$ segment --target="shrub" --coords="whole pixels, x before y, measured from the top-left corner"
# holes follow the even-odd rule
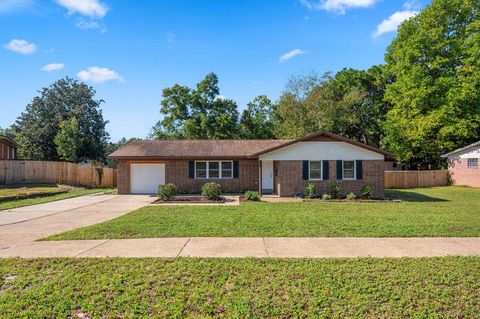
[[[202,187],[202,196],[206,198],[208,200],[219,200],[221,197],[221,187],[222,186],[217,183],[212,182],[208,183],[205,183]]]
[[[323,194],[322,196],[322,200],[327,201],[327,200],[331,200],[332,198],[333,197],[329,194]]]
[[[304,196],[306,198],[314,198],[315,196],[315,183],[308,183],[305,189]]]
[[[260,196],[258,191],[246,191],[244,194],[244,198],[245,200],[254,201],[258,201],[260,200]]]
[[[174,198],[176,194],[176,186],[172,183],[168,183],[164,185],[159,185],[157,189],[157,196],[162,200],[166,201],[174,199]]]
[[[373,195],[373,188],[369,186],[366,185],[361,188],[361,196],[365,198],[370,199]]]
[[[339,185],[333,184],[335,185],[331,185],[330,190],[330,194],[332,197],[333,198],[338,199],[340,197],[340,193],[341,189]]]
[[[346,196],[346,198],[348,201],[352,201],[356,199],[356,195],[352,192],[350,193]]]

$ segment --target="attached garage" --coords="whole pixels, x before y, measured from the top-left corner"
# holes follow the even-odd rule
[[[130,166],[130,177],[131,175],[130,192],[133,194],[152,194],[156,193],[158,185],[162,185],[165,184],[165,163],[149,163],[135,164],[131,163]]]

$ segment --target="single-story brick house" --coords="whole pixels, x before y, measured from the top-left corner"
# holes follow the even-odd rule
[[[0,135],[0,160],[13,160],[17,159],[17,154],[18,144],[14,141],[12,137],[8,135]]]
[[[152,140],[134,141],[111,154],[109,158],[117,161],[117,185],[119,194],[154,193],[159,184],[174,183],[179,193],[200,193],[202,184],[213,181],[219,183],[224,191],[235,193],[251,190],[257,190],[263,194],[276,194],[280,196],[292,196],[302,193],[309,182],[315,182],[318,194],[328,193],[332,184],[340,185],[343,195],[353,192],[359,195],[362,187],[366,185],[373,187],[375,197],[384,197],[384,180],[385,160],[393,160],[393,155],[382,150],[327,132],[320,132],[295,140]]]
[[[442,156],[447,158],[449,172],[451,176],[453,184],[458,185],[462,185],[476,187],[480,187],[480,170],[479,166],[480,156],[480,141],[453,151]]]

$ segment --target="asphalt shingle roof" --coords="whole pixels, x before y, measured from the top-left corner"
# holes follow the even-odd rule
[[[252,157],[256,153],[288,143],[291,140],[135,140],[109,155],[110,158],[245,158]]]

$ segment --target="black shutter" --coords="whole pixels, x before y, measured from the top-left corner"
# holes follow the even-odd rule
[[[342,160],[337,160],[336,162],[337,180],[342,180],[343,178],[343,164]]]
[[[189,161],[189,177],[190,179],[194,179],[195,177],[195,165],[194,161]]]
[[[237,161],[233,161],[233,178],[239,178],[239,162]]]
[[[309,161],[303,161],[303,180],[308,180],[309,178]]]
[[[329,178],[329,162],[328,160],[324,160],[322,163],[323,176],[323,180],[328,180]]]
[[[356,179],[360,180],[363,179],[363,162],[360,160],[356,160]]]

